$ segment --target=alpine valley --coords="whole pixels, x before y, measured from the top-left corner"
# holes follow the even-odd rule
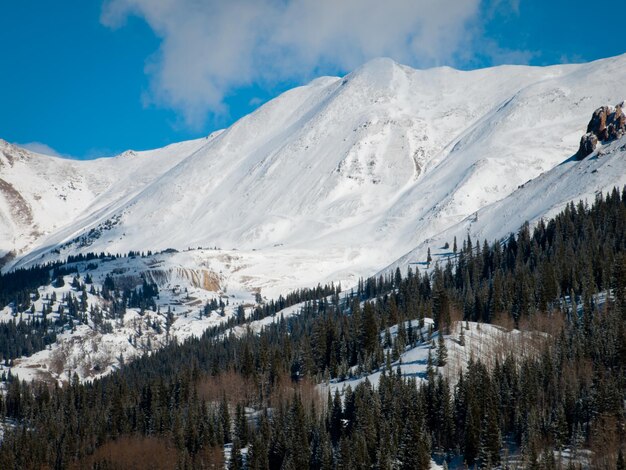
[[[70,444],[56,440],[54,459],[33,444],[32,468],[126,468],[102,449],[121,436],[128,446],[174,446],[170,456],[180,469],[211,461],[264,469],[261,455],[269,455],[268,468],[616,468],[600,466],[599,455],[618,463],[617,444],[603,454],[596,429],[616,429],[604,442],[623,442],[624,382],[581,397],[573,382],[568,408],[500,407],[495,419],[489,405],[457,403],[459,388],[485,385],[484,400],[494,400],[504,382],[517,380],[539,358],[558,368],[554,358],[545,359],[552,338],[583,340],[564,326],[569,319],[585,330],[590,341],[610,332],[612,339],[600,353],[606,360],[604,372],[623,369],[624,350],[609,347],[625,339],[607,310],[625,311],[626,55],[585,63],[544,67],[503,66],[463,72],[448,67],[418,70],[381,58],[369,62],[344,77],[321,77],[259,107],[229,127],[209,136],[148,151],[129,150],[113,158],[78,161],[34,153],[0,139],[0,355],[6,392],[4,432],[32,433],[33,443],[51,421],[32,419],[34,403],[41,397],[18,379],[47,383],[74,398],[113,387],[126,416],[115,416],[91,438],[83,436]],[[306,420],[311,431],[293,438],[246,434],[264,420]],[[355,411],[377,399],[378,422],[388,422],[380,414],[407,416],[408,430],[368,428]],[[150,407],[158,389],[165,397],[184,369],[193,364],[193,373],[181,380],[180,416]],[[214,404],[201,430],[190,427],[194,392]],[[441,403],[439,408],[403,411],[384,391],[394,390],[408,400]],[[0,450],[0,464],[28,468],[28,452]],[[592,357],[571,374],[590,386]],[[283,410],[278,397],[300,386],[298,396]],[[289,446],[309,442],[307,463]],[[141,394],[125,398],[120,382],[134,384]],[[588,398],[605,392],[600,408],[585,408]],[[564,467],[549,467],[555,457]]]

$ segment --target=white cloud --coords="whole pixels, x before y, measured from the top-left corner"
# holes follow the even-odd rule
[[[15,144],[32,152],[57,157],[64,157],[66,156],[61,154],[46,144],[39,142],[32,142],[28,143],[21,144],[19,143]]]
[[[254,84],[267,84],[288,80],[303,81],[327,70],[349,70],[374,57],[389,56],[400,62],[421,67],[455,63],[455,58],[468,56],[467,49],[481,31],[476,26],[481,14],[481,0],[159,0],[108,0],[103,9],[101,21],[107,26],[119,28],[130,14],[142,17],[162,40],[160,49],[149,61],[145,69],[153,78],[148,100],[157,104],[175,108],[183,113],[187,124],[202,124],[208,112],[218,114],[225,111],[224,97],[238,88]],[[498,4],[508,1],[515,5],[518,0],[489,0]]]
[[[263,99],[255,96],[256,97],[252,97],[248,102],[248,105],[251,106],[257,106],[263,103]]]

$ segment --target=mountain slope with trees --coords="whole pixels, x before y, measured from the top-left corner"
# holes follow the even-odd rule
[[[431,274],[413,271],[364,280],[346,295],[321,295],[307,303],[300,315],[270,324],[258,334],[223,336],[221,327],[136,361],[107,377],[84,384],[75,379],[62,388],[7,379],[7,393],[1,402],[6,431],[0,447],[0,462],[3,468],[75,467],[124,468],[133,457],[156,446],[169,449],[169,458],[181,468],[219,468],[224,443],[233,443],[229,468],[428,468],[432,456],[488,467],[501,462],[515,468],[558,468],[558,464],[586,468],[618,468],[623,461],[626,382],[626,188],[615,189],[605,196],[598,196],[592,205],[570,203],[560,214],[530,230],[527,224],[506,240],[490,243],[474,240],[457,241],[455,261],[436,266]],[[529,357],[510,356],[490,367],[476,356],[452,388],[430,363],[425,380],[405,379],[388,369],[375,388],[366,381],[343,396],[318,396],[315,382],[340,376],[348,365],[367,371],[382,367],[395,351],[402,351],[421,339],[399,333],[391,346],[383,341],[385,328],[409,320],[419,321],[432,316],[436,331],[445,331],[457,317],[488,322],[509,320],[519,327],[544,325],[546,340],[539,354]],[[242,447],[247,447],[246,459],[238,456]]]

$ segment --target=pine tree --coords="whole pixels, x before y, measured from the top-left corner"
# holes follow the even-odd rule
[[[402,438],[400,456],[401,463],[400,468],[403,470],[427,470],[430,466],[430,449],[426,435],[421,428],[420,417],[414,407],[410,405],[408,417],[406,415],[406,423]]]
[[[222,438],[224,443],[231,442],[231,425],[230,416],[226,399],[225,395],[223,395],[220,405],[219,414],[220,412],[220,422],[222,433]]]
[[[616,470],[626,470],[626,462],[621,447],[618,452],[618,455],[616,465]]]
[[[245,413],[245,409],[243,405],[239,403],[236,407],[236,435],[241,445],[245,446],[248,442],[248,428],[247,419]]]
[[[447,362],[447,348],[445,344],[445,339],[442,331],[440,330],[438,334],[437,358],[437,367],[444,367]]]
[[[269,470],[268,451],[266,443],[264,442],[262,434],[258,433],[253,433],[252,441],[249,447],[247,458],[247,466],[248,470]]]
[[[293,401],[289,416],[290,424],[290,439],[288,443],[291,450],[290,454],[295,468],[300,469],[305,468],[309,465],[310,457],[310,448],[308,440],[308,423],[304,408],[300,396],[296,394]]]
[[[332,403],[332,407],[330,411],[330,416],[329,431],[332,442],[336,445],[339,441],[342,434],[343,422],[342,424],[343,414],[341,399],[340,395],[338,390],[336,388]]]
[[[231,455],[228,467],[228,470],[243,470],[244,466],[243,465],[243,461],[241,451],[240,441],[236,438],[234,438],[231,450]]]
[[[319,470],[333,470],[333,449],[327,433],[322,433],[322,436],[319,448]]]

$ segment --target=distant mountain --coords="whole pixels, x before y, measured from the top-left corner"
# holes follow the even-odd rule
[[[0,139],[0,257],[5,257],[5,263],[15,256],[27,253],[48,236],[73,223],[80,224],[84,217],[94,217],[99,211],[120,203],[137,192],[203,145],[206,139],[200,139],[146,152],[128,151],[115,158],[106,158],[90,161],[78,161],[34,153]]]
[[[111,252],[220,247],[219,261],[214,251],[199,250],[187,261],[219,271],[234,288],[261,288],[270,295],[297,287],[333,280],[348,282],[372,274],[418,246],[425,248],[435,239],[448,239],[453,226],[459,235],[477,212],[482,222],[495,202],[515,209],[500,212],[494,226],[481,232],[486,237],[500,237],[517,228],[524,217],[534,220],[564,202],[602,190],[622,179],[605,177],[608,169],[589,174],[584,185],[553,186],[561,178],[571,178],[589,162],[560,164],[575,154],[592,112],[601,105],[620,102],[624,97],[626,55],[585,64],[544,67],[504,66],[467,72],[446,68],[415,70],[384,58],[371,61],[344,78],[324,77],[283,94],[221,132],[209,137],[148,152],[128,153],[112,159],[78,162],[36,155],[5,143],[0,148],[0,251],[18,256],[12,265],[22,265],[79,252]],[[517,188],[553,168],[552,177],[545,176],[523,193]],[[543,203],[511,203],[512,198],[533,202],[537,196]]]

